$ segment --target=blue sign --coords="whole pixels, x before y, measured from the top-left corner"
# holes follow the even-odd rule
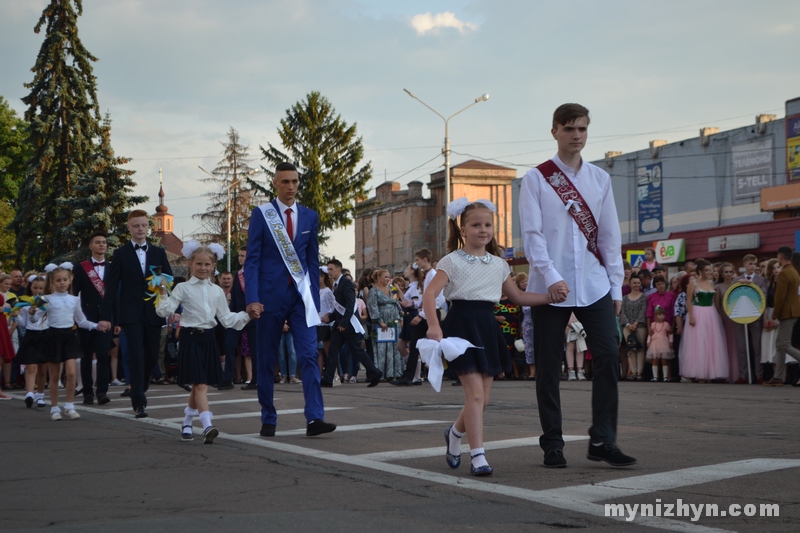
[[[637,203],[639,236],[663,232],[663,198],[662,175],[662,162],[637,168]]]
[[[796,250],[800,250],[800,230],[799,230],[795,232],[795,244],[794,249]]]
[[[503,257],[506,259],[513,259],[515,256],[515,252],[514,247],[507,247],[509,248],[505,248]]]

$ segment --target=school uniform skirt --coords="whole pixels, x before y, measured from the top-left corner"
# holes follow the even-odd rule
[[[182,327],[180,331],[178,355],[178,385],[200,384],[217,385],[222,382],[223,373],[220,360],[220,356],[214,328],[205,329]]]
[[[47,330],[35,330],[27,329],[25,334],[22,339],[17,355],[18,363],[26,365],[42,363],[42,353],[47,334]]]
[[[442,324],[443,337],[460,337],[483,349],[469,349],[454,360],[447,363],[449,369],[460,375],[478,372],[485,375],[494,376],[510,371],[511,363],[507,345],[494,314],[494,303],[485,301],[454,300]]]
[[[71,359],[76,359],[82,357],[82,355],[76,329],[70,328],[51,328],[44,331],[44,340],[42,344],[39,363],[61,363]]]

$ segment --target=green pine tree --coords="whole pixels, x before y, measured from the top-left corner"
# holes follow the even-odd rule
[[[32,82],[25,85],[31,91],[22,101],[28,106],[24,117],[30,126],[30,140],[34,153],[29,166],[30,172],[20,186],[18,209],[12,225],[16,234],[16,249],[19,262],[27,267],[39,266],[55,258],[62,257],[74,251],[78,238],[65,238],[60,228],[72,227],[75,218],[68,201],[79,178],[88,176],[92,168],[96,149],[95,141],[101,136],[100,116],[96,92],[96,81],[91,63],[98,60],[83,45],[78,36],[77,18],[82,14],[82,0],[51,0],[33,30],[38,34],[45,26],[45,36],[33,69],[34,77]]]
[[[366,185],[372,175],[371,163],[358,167],[364,155],[364,150],[361,137],[357,137],[356,124],[348,125],[335,110],[329,101],[318,92],[310,92],[304,101],[299,102],[287,110],[285,118],[281,119],[278,131],[285,153],[268,143],[268,149],[261,147],[263,158],[269,162],[271,169],[261,167],[271,179],[274,175],[274,167],[281,162],[292,162],[298,169],[300,184],[297,202],[319,213],[319,242],[324,245],[331,230],[349,225],[352,221],[356,202],[367,197]],[[275,195],[270,178],[267,185],[271,194]]]
[[[84,245],[87,238],[94,232],[101,231],[108,234],[109,251],[120,245],[119,235],[127,234],[127,214],[133,206],[149,201],[146,196],[130,196],[135,183],[132,177],[135,172],[120,167],[130,162],[129,158],[115,156],[111,143],[111,119],[107,112],[101,126],[101,135],[98,148],[91,158],[91,167],[87,174],[76,178],[72,188],[72,195],[62,200],[62,206],[73,214],[72,224],[58,230],[59,237],[69,244],[68,253],[58,259],[82,260],[88,258],[90,252]]]

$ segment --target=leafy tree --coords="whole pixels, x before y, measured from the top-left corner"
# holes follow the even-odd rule
[[[367,192],[366,185],[372,175],[371,163],[358,167],[364,155],[364,150],[361,137],[357,137],[356,124],[349,125],[338,115],[329,101],[318,92],[310,92],[304,101],[299,102],[286,111],[286,117],[281,119],[278,133],[285,152],[279,150],[269,143],[267,149],[260,147],[263,155],[273,169],[279,162],[292,162],[298,169],[300,184],[297,202],[318,212],[319,216],[319,243],[324,244],[328,238],[328,231],[351,224],[356,201],[366,198]],[[262,167],[269,178],[274,176],[273,170]],[[275,192],[270,179],[267,184],[273,197]]]
[[[196,235],[200,240],[227,243],[228,187],[230,188],[231,224],[231,247],[234,254],[238,247],[247,243],[249,219],[253,207],[262,202],[268,190],[252,178],[258,171],[250,166],[253,160],[249,157],[249,145],[242,145],[238,131],[231,127],[228,132],[228,142],[222,144],[224,148],[223,157],[211,173],[216,178],[208,177],[203,182],[215,184],[216,190],[208,193],[209,205],[205,212],[192,216],[201,221],[205,231]],[[232,265],[236,263],[234,255]]]
[[[0,267],[4,272],[8,272],[17,266],[15,256],[15,237],[13,233],[8,231],[0,231]],[[10,206],[8,201],[0,200],[0,228],[8,226],[14,218],[14,209]]]
[[[31,91],[22,101],[28,106],[24,117],[30,126],[30,140],[34,153],[29,166],[30,172],[20,186],[18,209],[12,225],[16,233],[16,245],[17,255],[25,266],[39,265],[74,251],[75,239],[65,237],[59,229],[73,226],[75,217],[70,208],[70,200],[79,179],[90,174],[96,150],[95,140],[101,136],[100,116],[96,93],[96,81],[91,63],[97,60],[83,45],[78,36],[77,19],[82,13],[82,0],[50,0],[34,29],[37,34],[46,26],[45,36],[33,69],[34,77],[32,82],[25,85]]]
[[[32,152],[28,139],[28,130],[27,125],[8,104],[7,100],[0,95],[0,200],[5,200],[12,207],[16,206],[19,186],[25,176]]]
[[[109,249],[113,250],[120,245],[119,235],[127,234],[127,214],[133,206],[146,202],[149,198],[145,196],[131,196],[135,183],[132,177],[135,171],[123,169],[119,167],[130,162],[129,158],[115,156],[111,143],[111,119],[107,112],[101,126],[100,143],[90,160],[91,165],[89,171],[86,175],[76,177],[69,197],[62,199],[62,207],[72,213],[73,221],[71,225],[58,229],[59,238],[69,244],[69,253],[63,257],[78,260],[89,258],[89,251],[84,245],[87,237],[98,230],[108,233]]]

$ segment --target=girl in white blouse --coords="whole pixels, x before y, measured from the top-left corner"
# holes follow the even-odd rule
[[[203,426],[204,444],[211,444],[219,432],[212,424],[212,414],[209,408],[207,390],[209,385],[216,385],[222,382],[222,371],[219,352],[214,332],[216,324],[215,317],[226,328],[241,330],[250,319],[246,312],[233,313],[229,310],[226,297],[222,288],[212,283],[216,262],[224,257],[224,249],[215,243],[203,247],[195,241],[188,241],[181,251],[187,259],[190,279],[186,282],[177,285],[169,296],[163,281],[160,288],[161,295],[156,305],[156,313],[162,317],[171,316],[179,306],[183,306],[180,323],[180,337],[178,359],[178,381],[180,385],[192,384],[181,432],[182,441],[193,441],[192,423],[194,416],[198,416]]]
[[[66,373],[64,414],[69,419],[76,419],[80,417],[74,408],[73,402],[76,384],[76,361],[82,354],[74,326],[89,330],[97,329],[97,324],[86,319],[81,307],[79,298],[70,294],[73,264],[66,262],[59,265],[49,264],[44,268],[47,273],[45,286],[46,300],[46,311],[36,308],[29,308],[29,322],[33,323],[47,321],[40,326],[46,331],[40,354],[41,362],[47,364],[50,377],[49,386],[51,405],[51,419],[55,421],[62,419],[61,410],[58,405],[59,381],[62,362]]]

